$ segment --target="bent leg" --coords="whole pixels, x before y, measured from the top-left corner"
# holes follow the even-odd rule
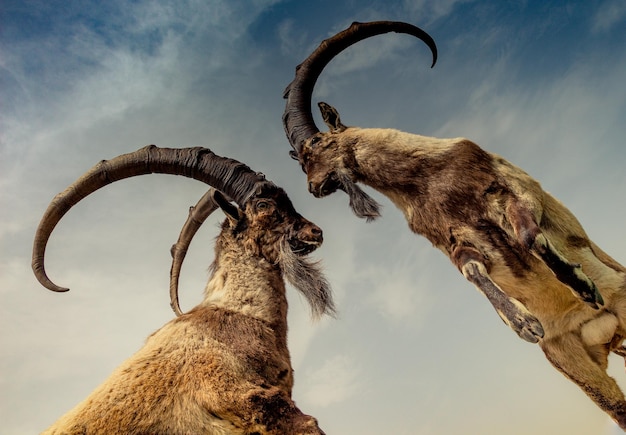
[[[540,345],[547,358],[559,371],[576,384],[604,411],[624,430],[626,430],[626,401],[623,393],[613,378],[609,376],[603,368],[591,358],[580,337],[573,333],[568,333],[562,336],[543,341]]]
[[[557,278],[572,289],[574,294],[593,308],[598,309],[602,305],[604,305],[604,301],[595,284],[582,270],[581,265],[568,262],[547,239],[541,232],[536,237],[530,249],[536,253],[553,272]]]
[[[530,210],[522,206],[516,201],[512,199],[507,208],[507,216],[520,243],[531,251],[534,255],[542,260],[552,271],[558,280],[567,285],[577,297],[595,309],[605,303],[594,282],[583,272],[580,264],[571,263],[552,245],[542,232]]]
[[[468,247],[464,247],[456,250],[453,255],[453,259],[467,280],[473,283],[478,290],[488,299],[503,321],[523,339],[532,343],[536,343],[543,337],[544,333],[542,325],[528,310],[522,303],[504,293],[497,284],[493,281],[489,275],[482,259],[482,255],[473,248]]]
[[[464,276],[478,288],[487,298],[491,303],[503,321],[523,339],[532,343],[536,343],[543,337],[544,332],[540,322],[530,313],[522,303],[506,295],[489,276],[483,264],[475,261],[468,261],[461,269]]]

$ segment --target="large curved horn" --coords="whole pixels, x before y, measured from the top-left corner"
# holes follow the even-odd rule
[[[170,274],[170,305],[177,316],[183,315],[179,303],[178,288],[180,272],[183,262],[192,239],[204,222],[219,206],[215,199],[216,189],[210,188],[200,199],[195,206],[190,207],[188,217],[179,235],[177,242],[171,247],[172,263]]]
[[[52,200],[40,222],[36,232],[33,248],[32,263],[33,272],[40,283],[51,291],[63,292],[69,290],[53,283],[46,275],[44,264],[45,249],[51,233],[59,221],[70,208],[94,191],[111,183],[125,178],[153,173],[180,175],[201,181],[223,192],[243,208],[248,200],[267,187],[275,187],[262,174],[254,172],[246,165],[236,160],[218,156],[208,149],[200,147],[179,149],[161,148],[151,145],[134,152],[118,156],[110,160],[103,160],[92,168]]]
[[[375,22],[361,23],[355,22],[347,29],[323,41],[315,51],[296,68],[296,75],[294,79],[287,87],[283,95],[287,100],[285,111],[283,115],[283,123],[286,134],[296,154],[292,150],[292,157],[299,155],[304,141],[319,131],[314,122],[311,110],[311,96],[316,81],[326,65],[340,52],[359,41],[377,35],[392,32],[410,34],[420,39],[430,48],[433,58],[431,67],[435,65],[437,58],[437,49],[434,41],[425,31],[408,23],[391,21],[377,21]]]

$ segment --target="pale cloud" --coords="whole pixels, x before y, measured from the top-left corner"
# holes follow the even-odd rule
[[[598,33],[603,32],[607,32],[617,24],[626,19],[626,0],[607,0],[602,3],[592,18],[592,31]]]
[[[509,156],[526,157],[534,164],[562,164],[570,168],[575,164],[584,165],[590,154],[597,152],[597,148],[589,146],[605,135],[614,136],[623,118],[623,102],[626,97],[626,91],[621,84],[626,73],[626,61],[619,57],[608,61],[601,71],[588,63],[573,64],[569,70],[556,81],[530,83],[522,88],[511,88],[506,85],[508,80],[506,69],[502,66],[491,70],[473,86],[467,102],[468,110],[443,124],[434,134],[442,136],[455,136],[462,132],[464,136],[477,141],[485,148],[497,152],[506,152]],[[547,160],[534,158],[540,153],[556,151],[569,155],[567,160]],[[602,81],[596,79],[602,73]]]
[[[404,0],[403,3],[405,9],[410,16],[415,17],[421,21],[432,22],[442,18],[450,14],[457,5],[465,3],[469,3],[476,0],[443,0],[439,1],[419,0]]]
[[[360,387],[359,380],[361,376],[358,364],[350,356],[344,355],[335,355],[324,362],[319,368],[310,370],[305,372],[304,376],[307,380],[308,386],[306,390],[303,394],[305,401],[312,406],[317,406],[323,408],[345,401],[349,399],[358,392]]]
[[[342,192],[320,200],[309,196],[301,169],[287,157],[288,146],[279,120],[284,104],[281,95],[297,63],[327,35],[363,18],[406,19],[433,32],[442,51],[440,64],[426,75],[428,50],[420,41],[405,35],[374,38],[341,54],[321,77],[315,93],[330,95],[348,123],[387,127],[436,136],[465,136],[521,165],[574,209],[595,242],[621,262],[626,258],[623,224],[626,178],[623,173],[624,107],[626,66],[623,49],[607,54],[587,35],[574,61],[564,56],[559,74],[524,77],[525,68],[540,68],[519,51],[530,43],[526,35],[517,35],[495,15],[443,33],[446,14],[454,14],[461,1],[404,2],[405,11],[387,2],[372,3],[372,9],[330,15],[311,23],[297,14],[263,28],[275,48],[251,44],[246,28],[275,2],[138,2],[113,19],[124,37],[105,41],[90,27],[70,27],[66,46],[53,37],[27,45],[3,45],[2,74],[11,76],[10,101],[3,110],[0,143],[0,285],[3,358],[0,362],[0,384],[11,400],[0,405],[2,428],[12,433],[36,433],[84,397],[157,328],[173,317],[167,297],[169,250],[191,206],[207,188],[193,181],[165,176],[142,177],[106,187],[70,211],[52,237],[47,258],[52,280],[73,290],[61,295],[48,292],[36,282],[30,269],[30,250],[37,222],[51,198],[99,160],[153,143],[163,146],[208,146],[220,154],[241,159],[287,189],[297,209],[324,229],[325,243],[318,252],[335,292],[340,318],[311,322],[305,301],[290,288],[289,343],[296,375],[294,398],[305,413],[320,417],[326,433],[512,433],[603,433],[607,416],[547,363],[540,350],[518,339],[440,251],[409,231],[401,213],[386,200],[382,218],[371,225],[354,217]],[[220,215],[197,234],[180,277],[183,310],[201,300]],[[288,3],[304,14],[316,13],[314,2]],[[280,56],[295,56],[291,66],[269,64]],[[532,30],[542,18],[523,15],[524,26]],[[27,69],[29,57],[45,64],[45,70]],[[600,10],[595,17],[615,31],[617,22],[608,20]],[[623,381],[623,361],[617,361],[615,378]],[[462,409],[464,413],[449,420],[449,409]],[[346,407],[360,417],[347,419]],[[606,2],[605,12],[620,4]],[[38,408],[36,419],[27,411]]]
[[[367,269],[367,273],[364,277],[374,290],[367,301],[380,312],[386,320],[396,324],[408,323],[413,324],[417,323],[421,324],[432,306],[428,298],[429,289],[422,283],[426,280],[416,275],[415,271],[421,269],[420,263],[415,261],[415,264],[395,265],[390,269],[389,267],[382,268],[371,266]]]
[[[403,216],[394,206],[386,207],[381,222],[371,224],[366,236],[360,241],[361,249],[369,251],[368,255],[361,253],[361,268],[355,271],[355,280],[361,292],[365,292],[364,304],[394,326],[405,327],[417,333],[426,321],[436,301],[436,289],[441,281],[438,272],[442,267],[446,273],[456,274],[456,270],[447,260],[422,237],[412,233],[407,229],[405,234],[398,234],[393,230],[399,227],[404,230],[406,224]]]
[[[305,55],[306,51],[304,47],[308,47],[309,39],[307,32],[302,29],[296,28],[295,25],[294,20],[290,19],[286,19],[278,24],[278,35],[280,43],[280,50],[282,54],[289,57],[294,56],[297,58]],[[309,47],[312,50],[316,47]]]

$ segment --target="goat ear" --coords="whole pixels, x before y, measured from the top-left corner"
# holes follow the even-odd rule
[[[324,102],[319,102],[318,106],[321,112],[322,118],[332,133],[336,133],[344,131],[348,127],[341,123],[340,117],[337,110],[332,106]]]
[[[295,160],[298,161],[299,159],[299,153],[294,150],[290,150],[289,153],[290,157]]]
[[[238,222],[240,217],[240,212],[238,207],[230,202],[222,193],[216,190],[213,194],[213,197],[215,201],[219,206],[225,214],[227,218],[233,222]]]

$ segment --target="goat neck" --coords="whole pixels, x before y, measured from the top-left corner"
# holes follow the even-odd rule
[[[268,261],[266,257],[256,253],[264,247],[257,244],[251,245],[250,240],[246,247],[236,239],[246,237],[242,234],[236,234],[226,221],[221,236],[217,239],[215,260],[211,266],[212,273],[205,290],[205,298],[201,306],[213,306],[239,313],[262,320],[273,326],[281,325],[281,334],[286,334],[286,327],[284,323],[287,313],[287,303],[285,287],[281,269],[277,263]]]

